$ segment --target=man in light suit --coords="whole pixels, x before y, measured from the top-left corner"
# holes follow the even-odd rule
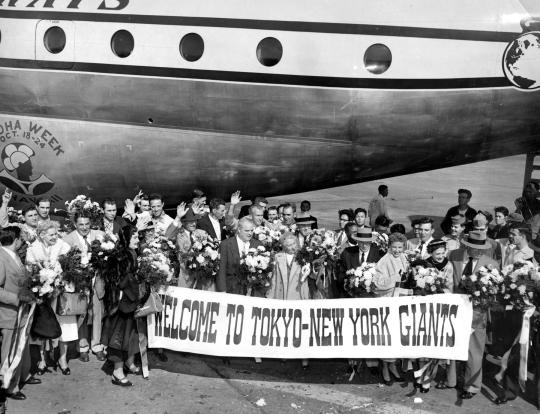
[[[422,217],[415,222],[418,227],[418,238],[414,238],[407,241],[406,250],[415,250],[419,251],[422,259],[427,259],[430,255],[427,250],[427,246],[433,239],[434,228],[433,227],[433,220],[428,217]]]
[[[0,231],[0,331],[2,336],[1,355],[1,365],[8,357],[16,329],[23,329],[16,326],[17,315],[19,307],[23,306],[35,300],[34,296],[28,291],[22,287],[26,278],[26,270],[16,252],[22,243],[20,227],[9,226]],[[37,384],[42,381],[29,376],[31,362],[28,339],[27,337],[19,366],[15,370],[11,383],[6,389],[0,389],[0,409],[5,408],[5,397],[8,396],[13,399],[22,400],[26,399],[25,395],[19,391],[19,383],[25,381],[30,384]]]
[[[79,316],[79,340],[80,360],[84,362],[89,362],[89,338],[92,350],[96,357],[100,361],[104,361],[106,358],[101,340],[102,321],[104,310],[103,300],[105,292],[104,283],[100,276],[96,276],[94,281],[90,299],[91,317],[89,320],[89,313]],[[97,239],[103,239],[104,235],[103,231],[90,229],[90,217],[83,212],[76,214],[74,218],[76,229],[67,235],[63,240],[73,248],[78,248],[84,254],[89,251],[91,243]],[[89,336],[88,325],[92,325],[91,339]]]
[[[485,253],[490,251],[491,246],[487,241],[487,236],[485,232],[474,230],[469,233],[468,238],[461,240],[462,248],[455,250],[450,253],[448,258],[453,267],[454,283],[454,293],[462,293],[459,287],[462,275],[471,275],[477,272],[482,266],[486,267],[491,266],[498,269],[500,264]],[[473,309],[472,331],[469,343],[469,355],[465,371],[464,388],[461,394],[461,399],[471,399],[480,391],[482,383],[482,364],[486,338],[487,311],[477,309]],[[449,373],[448,382],[450,387],[456,387],[455,369]]]
[[[261,242],[252,238],[255,225],[250,218],[246,217],[239,220],[236,235],[223,241],[220,246],[220,263],[219,272],[217,278],[217,291],[243,295],[247,294],[247,284],[240,274],[240,263],[241,255],[246,253],[251,248],[256,248],[262,244]]]

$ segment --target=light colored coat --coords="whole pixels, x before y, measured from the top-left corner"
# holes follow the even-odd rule
[[[300,300],[309,299],[309,289],[307,279],[303,282],[301,282],[301,266],[293,259],[290,267],[288,266],[287,261],[286,254],[282,252],[276,253],[273,273],[272,278],[272,285],[267,296],[268,298],[286,300]]]
[[[0,246],[0,329],[14,329],[16,320],[19,303],[18,296],[22,284],[26,278],[26,270],[22,263],[18,263]]]

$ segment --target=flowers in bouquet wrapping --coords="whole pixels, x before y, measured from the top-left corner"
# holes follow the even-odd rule
[[[504,304],[512,306],[514,309],[522,311],[536,305],[538,301],[535,275],[537,270],[533,263],[528,261],[518,261],[513,264],[506,266],[502,269],[503,281],[501,288],[502,299]]]
[[[266,292],[270,286],[272,268],[271,255],[263,246],[259,246],[256,248],[250,248],[247,253],[241,257],[240,264],[241,284],[247,285],[247,288]]]
[[[191,237],[193,241],[194,242],[198,242],[202,244],[203,243],[207,241],[210,236],[209,236],[207,232],[201,229],[196,229],[191,233]]]
[[[182,260],[189,272],[190,277],[194,282],[194,286],[204,287],[215,280],[218,272],[220,256],[219,253],[219,242],[211,237],[203,230],[198,229],[191,233],[191,239],[192,243],[189,251],[183,255]]]
[[[20,224],[24,223],[24,217],[22,213],[22,210],[16,210],[12,207],[8,207],[7,210],[9,224]]]
[[[69,252],[64,255],[59,256],[58,261],[63,271],[62,274],[62,287],[64,291],[68,285],[70,291],[78,293],[81,295],[88,295],[92,286],[92,279],[95,273],[95,271],[90,264],[91,253],[82,252],[76,248],[72,248]]]
[[[365,262],[361,266],[348,270],[346,273],[346,277],[344,283],[345,290],[353,297],[360,297],[370,295],[372,292],[373,277],[374,278],[376,271],[375,272],[376,264],[374,263],[369,263]]]
[[[413,249],[415,250],[406,250],[404,253],[409,263],[412,263],[416,261],[421,259],[421,252],[417,249]]]
[[[460,286],[463,291],[468,294],[473,304],[473,307],[480,309],[486,310],[494,304],[499,293],[504,279],[496,268],[490,265],[480,267],[477,272],[469,276],[463,275],[460,282]]]
[[[373,230],[372,234],[374,242],[377,246],[379,250],[386,253],[388,251],[388,247],[389,237],[386,233],[381,233],[374,231]]]
[[[257,226],[254,230],[253,235],[254,239],[259,240],[269,251],[276,252],[281,250],[280,240],[282,233],[278,230],[271,229],[265,226]]]
[[[425,266],[420,264],[411,267],[410,271],[414,285],[413,290],[416,295],[427,295],[445,293],[446,289],[448,288],[446,279],[443,273],[434,268]]]

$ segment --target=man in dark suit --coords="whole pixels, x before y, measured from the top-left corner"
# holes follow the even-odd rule
[[[454,287],[454,293],[462,293],[459,287],[462,275],[471,275],[477,272],[482,266],[486,267],[491,266],[498,269],[500,264],[485,253],[490,251],[491,246],[487,241],[487,237],[486,232],[474,230],[470,232],[467,238],[461,241],[463,247],[459,249],[451,251],[448,258],[453,267]],[[468,399],[472,398],[480,391],[482,383],[482,363],[486,339],[487,312],[479,309],[473,309],[472,332],[470,337],[469,346],[469,354],[465,372],[464,387],[460,397],[463,399]],[[455,365],[452,364],[448,376],[448,387],[456,387],[456,382]]]
[[[364,263],[377,263],[383,255],[378,246],[373,241],[372,229],[368,227],[358,228],[356,234],[351,236],[358,244],[355,246],[345,248],[342,253],[340,263],[341,270],[338,274],[338,286],[342,292],[342,297],[347,297],[343,288],[344,284],[345,274],[348,270],[357,268]]]
[[[469,204],[472,194],[470,190],[464,189],[458,189],[458,205],[450,208],[447,212],[446,215],[441,224],[441,228],[444,234],[449,234],[451,229],[452,222],[451,218],[459,214],[465,216],[466,222],[466,230],[468,231],[472,230],[472,221],[476,214],[477,214],[476,210],[470,207]]]
[[[115,236],[120,239],[123,238],[124,231],[123,233],[122,229],[130,225],[123,217],[117,216],[117,208],[116,201],[110,198],[106,198],[102,203],[103,213],[104,211],[103,217],[100,222],[100,230],[107,234],[111,234]],[[121,240],[125,246],[127,245],[125,240]]]
[[[28,291],[22,287],[26,279],[26,269],[16,253],[22,242],[20,227],[9,226],[0,231],[0,331],[2,336],[1,355],[1,367],[8,357],[12,344],[12,338],[22,335],[21,340],[25,341],[20,363],[15,369],[10,383],[7,387],[0,390],[0,409],[5,408],[5,397],[8,396],[13,399],[22,400],[26,399],[25,395],[19,391],[19,383],[37,384],[42,381],[29,376],[31,362],[28,339],[25,335],[23,328],[26,318],[22,318],[18,326],[16,322],[19,308],[35,300],[34,296]]]
[[[227,235],[226,227],[224,218],[226,211],[225,202],[224,200],[215,198],[209,202],[210,212],[198,220],[197,224],[197,228],[206,231],[213,239],[221,241],[226,239]]]
[[[256,248],[262,244],[261,242],[252,238],[255,226],[252,220],[248,217],[244,217],[238,221],[238,228],[235,235],[223,241],[220,246],[220,261],[219,272],[217,278],[217,291],[222,292],[244,295],[247,293],[247,283],[242,278],[240,274],[240,260],[242,255],[246,253],[251,248]]]

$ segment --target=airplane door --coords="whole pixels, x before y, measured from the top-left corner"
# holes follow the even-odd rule
[[[35,58],[39,65],[45,68],[52,68],[65,69],[70,68],[74,65],[75,47],[75,35],[74,24],[72,21],[40,20],[36,27]]]

